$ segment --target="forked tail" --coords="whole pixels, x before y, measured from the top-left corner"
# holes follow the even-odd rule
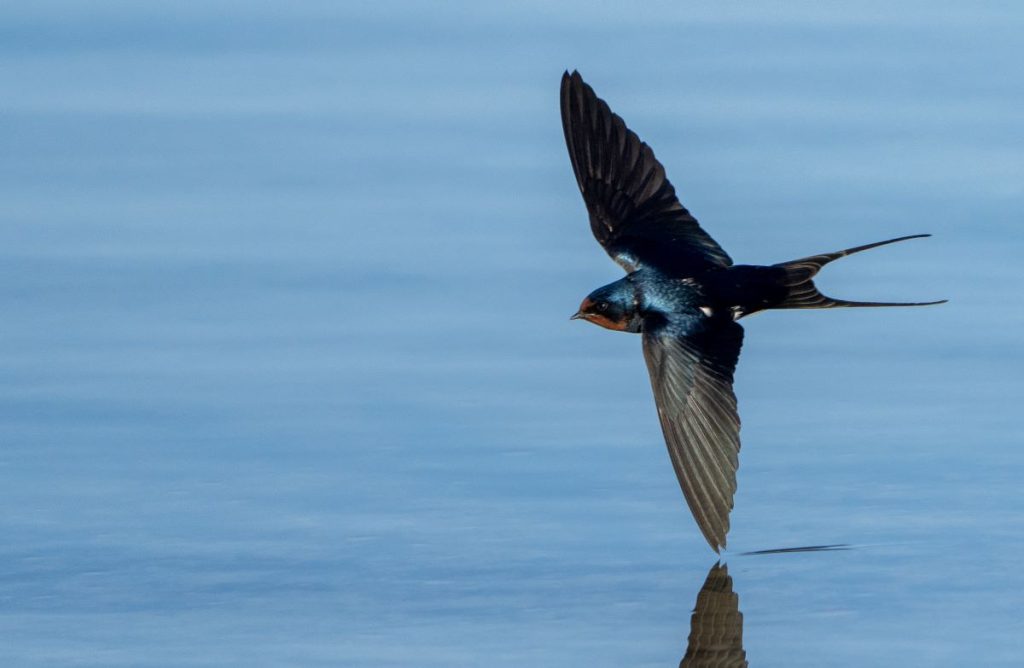
[[[812,279],[825,265],[837,259],[863,251],[906,240],[931,236],[930,233],[906,236],[856,247],[836,252],[812,256],[793,261],[773,265],[783,269],[785,273],[782,283],[789,290],[783,301],[771,307],[777,309],[833,308],[838,307],[878,307],[901,306],[919,306],[945,303],[947,300],[923,302],[867,302],[836,299],[823,295],[814,284]]]

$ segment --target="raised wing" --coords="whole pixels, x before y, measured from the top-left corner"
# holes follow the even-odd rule
[[[732,580],[725,565],[716,564],[712,567],[702,588],[698,594],[691,620],[691,631],[686,652],[680,664],[680,668],[746,668],[748,664],[743,646],[743,619],[739,607],[739,597],[733,590]]]
[[[732,382],[743,339],[743,328],[729,318],[716,319],[680,316],[670,316],[661,323],[644,323],[643,346],[662,428],[672,463],[687,502],[703,535],[716,552],[725,546],[736,483],[738,463],[740,422]]]
[[[651,266],[670,276],[684,277],[697,275],[709,269],[730,266],[732,262],[728,255],[699,225],[695,218],[680,204],[662,166],[655,157],[651,148],[640,140],[577,73],[565,72],[561,86],[561,113],[566,143],[577,181],[588,210],[593,234],[612,258],[629,272],[643,266]]]

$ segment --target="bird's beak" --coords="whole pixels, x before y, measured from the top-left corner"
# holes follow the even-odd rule
[[[587,297],[582,302],[578,311],[570,317],[570,320],[581,319],[585,319],[586,317],[585,310],[591,307],[592,303],[589,297]]]

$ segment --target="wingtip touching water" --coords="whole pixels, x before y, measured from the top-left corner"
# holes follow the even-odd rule
[[[856,302],[821,295],[812,281],[822,267],[838,258],[928,234],[911,235],[768,266],[734,265],[730,257],[682,204],[653,151],[575,71],[562,73],[560,107],[565,140],[575,180],[585,203],[592,233],[607,253],[628,275],[590,293],[575,317],[609,329],[642,334],[644,353],[663,435],[682,493],[704,538],[717,554],[726,547],[737,482],[740,422],[732,383],[744,335],[738,320],[760,310],[882,306],[923,306],[946,302]]]

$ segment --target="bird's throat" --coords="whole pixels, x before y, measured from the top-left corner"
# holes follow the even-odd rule
[[[629,328],[630,322],[628,319],[618,321],[610,319],[600,314],[585,314],[584,318],[592,323],[611,330],[620,331],[625,331]]]

